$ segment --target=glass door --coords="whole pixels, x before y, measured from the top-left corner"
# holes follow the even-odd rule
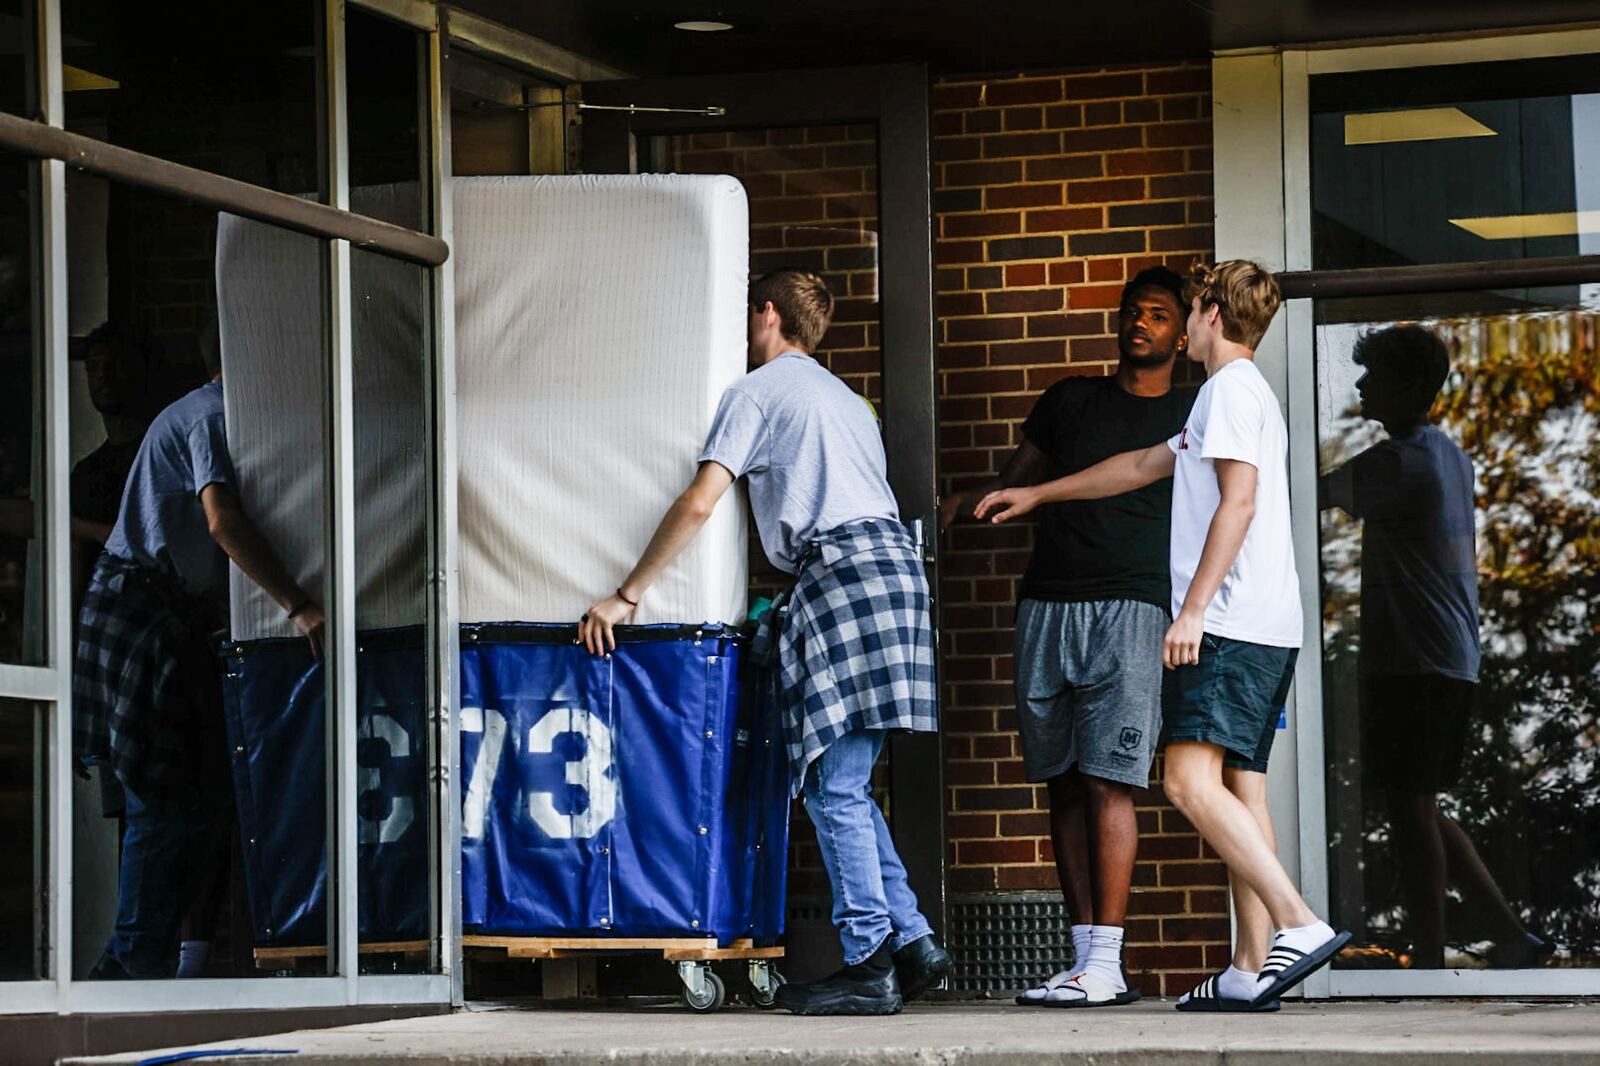
[[[1290,308],[1293,402],[1310,407],[1294,446],[1315,449],[1319,609],[1311,639],[1321,655],[1301,681],[1301,730],[1318,734],[1324,803],[1301,805],[1303,842],[1323,844],[1329,919],[1357,936],[1317,990],[1333,995],[1580,994],[1600,988],[1600,824],[1596,823],[1600,717],[1600,589],[1593,531],[1600,527],[1600,267],[1585,281],[1539,289],[1496,283],[1495,269],[1600,254],[1600,81],[1591,55],[1471,63],[1471,53],[1436,67],[1334,70],[1307,78],[1311,269],[1325,271],[1478,263],[1482,287],[1439,285],[1457,291],[1378,291]]]

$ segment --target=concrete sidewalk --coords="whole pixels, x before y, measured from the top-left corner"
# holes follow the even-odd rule
[[[703,1017],[672,1006],[582,1010],[497,1008],[476,1005],[448,1016],[394,1021],[233,1041],[215,1046],[295,1050],[293,1057],[243,1056],[231,1061],[314,1066],[368,1062],[465,1066],[534,1062],[555,1066],[662,1064],[852,1066],[869,1062],[914,1066],[1022,1066],[1081,1063],[1087,1066],[1377,1066],[1442,1066],[1447,1063],[1571,1066],[1600,1063],[1600,1004],[1531,1002],[1290,1003],[1278,1014],[1239,1016],[1178,1014],[1170,1002],[1149,1001],[1129,1007],[1091,1010],[1049,1010],[965,1003],[917,1005],[888,1019],[804,1018],[734,1007]],[[134,1064],[153,1052],[67,1061]]]

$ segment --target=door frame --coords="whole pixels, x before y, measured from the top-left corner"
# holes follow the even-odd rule
[[[724,114],[686,117],[682,114],[585,112],[582,154],[586,173],[640,173],[642,140],[670,134],[816,125],[873,124],[878,134],[879,286],[884,434],[890,482],[906,524],[922,522],[924,557],[932,589],[936,587],[936,466],[937,446],[929,76],[923,64],[899,64],[806,71],[593,82],[583,85],[584,103],[693,109],[724,108]],[[922,908],[937,930],[946,928],[943,750],[941,734],[900,734],[890,744],[891,831]]]
[[[1257,349],[1257,360],[1286,409],[1289,432],[1291,499],[1315,500],[1317,481],[1315,342],[1312,297],[1317,281],[1342,272],[1312,270],[1309,80],[1319,74],[1600,53],[1600,29],[1567,29],[1496,36],[1338,47],[1219,52],[1213,60],[1216,233],[1218,258],[1255,258],[1277,271],[1286,271],[1284,308]],[[1309,640],[1298,661],[1285,738],[1292,757],[1275,759],[1269,772],[1269,807],[1280,828],[1278,855],[1313,909],[1327,915],[1330,901],[1322,684],[1319,522],[1315,507],[1294,508],[1293,539]],[[1488,995],[1551,996],[1594,995],[1600,988],[1600,973],[1593,969],[1477,970],[1324,970],[1306,979],[1303,993],[1307,998]],[[1375,289],[1417,268],[1400,267],[1360,271]],[[1471,285],[1451,283],[1448,288],[1489,288],[1506,283],[1487,272]],[[1575,270],[1591,269],[1574,259]]]

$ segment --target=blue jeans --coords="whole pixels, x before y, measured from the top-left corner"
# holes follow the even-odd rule
[[[123,836],[116,926],[105,950],[130,977],[144,979],[174,976],[169,957],[181,922],[195,893],[210,878],[217,850],[225,843],[225,806],[208,800],[198,788],[194,796],[158,804],[147,804],[125,786],[125,826]]]
[[[894,951],[933,933],[911,889],[881,811],[871,797],[871,773],[888,735],[884,730],[854,730],[830,744],[812,765],[803,790],[805,807],[814,825],[833,896],[832,920],[839,931],[845,964],[855,965],[870,957],[889,939]]]

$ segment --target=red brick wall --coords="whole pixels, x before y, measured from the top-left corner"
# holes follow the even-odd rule
[[[1066,375],[1109,373],[1117,360],[1114,313],[1124,281],[1146,265],[1165,263],[1179,269],[1212,246],[1210,81],[1208,65],[1053,72],[1016,77],[942,80],[934,87],[941,490],[948,491],[992,478],[1020,440],[1020,425],[1041,390]],[[942,638],[951,891],[961,893],[1057,888],[1043,788],[1024,782],[1012,705],[1012,623],[1017,584],[1031,551],[1032,529],[1027,525],[993,528],[967,523],[947,533],[941,558]],[[1203,970],[1226,965],[1228,927],[1224,869],[1160,792],[1159,783],[1137,798],[1142,839],[1128,930],[1127,960],[1149,992],[1181,993]]]

